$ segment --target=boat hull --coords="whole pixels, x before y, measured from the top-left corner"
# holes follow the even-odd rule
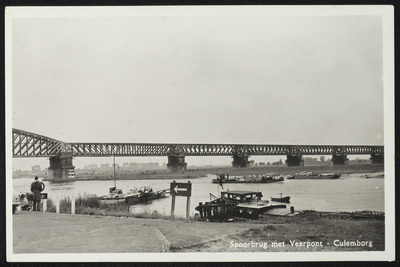
[[[128,204],[133,205],[131,204],[145,203],[152,200],[157,199],[159,199],[167,197],[167,189],[163,189],[165,190],[159,190],[155,192],[151,192],[147,193],[134,195],[125,197],[125,202]]]
[[[154,199],[158,199],[163,198],[167,196],[167,189],[163,189],[165,190],[160,190],[156,191],[154,198]]]
[[[271,183],[284,181],[284,178],[277,178],[279,179],[274,179],[256,180],[248,180],[250,181],[237,180],[231,179],[233,180],[223,180],[222,179],[222,184],[229,183],[239,183],[243,184],[250,183],[263,183],[263,184],[267,183]],[[218,179],[213,179],[212,183],[221,183]]]
[[[297,177],[297,175],[292,178],[293,179],[339,179],[340,176],[334,175],[298,175]]]
[[[150,192],[148,193],[141,194],[130,196],[126,196],[125,198],[125,202],[128,204],[132,204],[145,203],[151,200],[153,200],[156,194],[154,192]]]
[[[235,217],[240,218],[256,220],[259,220],[259,216],[265,212],[266,212],[272,209],[286,209],[286,205],[282,204],[278,205],[271,205],[271,204],[263,206],[239,204],[235,206],[234,215]]]
[[[288,195],[287,197],[279,198],[275,198],[271,197],[271,201],[283,203],[290,203],[290,198]]]
[[[233,191],[229,191],[221,192],[221,197],[219,198],[215,197],[211,194],[209,195],[214,197],[213,201],[202,203],[201,201],[195,209],[200,212],[199,213],[201,219],[209,221],[229,221],[235,218],[258,220],[260,215],[272,209],[279,208],[286,208],[286,204],[272,204],[267,201],[261,200],[262,194],[261,192],[255,191],[231,190]]]
[[[125,201],[125,199],[123,198],[115,198],[111,199],[100,199],[100,204],[107,204],[105,205],[113,204],[124,203]]]
[[[365,176],[365,178],[384,178],[384,172],[381,172],[377,173],[370,173]]]

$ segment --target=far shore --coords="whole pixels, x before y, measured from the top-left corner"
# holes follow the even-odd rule
[[[80,170],[76,172],[76,176],[77,177],[58,181],[48,179],[44,173],[25,172],[21,173],[13,173],[13,178],[24,178],[37,176],[45,181],[59,182],[70,181],[88,181],[111,180],[144,180],[155,179],[160,180],[165,179],[169,180],[174,179],[195,179],[205,177],[210,174],[214,175],[224,173],[232,175],[258,175],[275,173],[277,174],[286,175],[293,174],[304,171],[311,171],[321,173],[334,173],[347,174],[384,172],[384,164],[349,164],[347,165],[324,165],[304,166],[288,167],[284,165],[278,166],[258,166],[243,168],[234,168],[229,166],[201,167],[188,168],[185,172],[171,172],[167,170],[140,170],[142,171],[117,170],[115,177],[108,171],[94,170]]]

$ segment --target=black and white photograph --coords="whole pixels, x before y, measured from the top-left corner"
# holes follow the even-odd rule
[[[8,262],[213,262],[330,261],[391,261],[395,260],[394,133],[394,7],[389,5],[278,6],[142,6],[108,7],[9,7],[5,8],[6,162],[6,230]]]

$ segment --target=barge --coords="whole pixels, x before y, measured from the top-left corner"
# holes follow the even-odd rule
[[[212,183],[216,183],[220,184],[227,183],[269,183],[280,182],[284,181],[284,177],[279,175],[260,175],[238,176],[230,177],[229,174],[217,174],[217,178],[212,180]]]
[[[335,173],[324,173],[306,172],[301,172],[294,175],[293,178],[287,178],[290,179],[336,179],[340,178],[341,174]]]
[[[272,204],[267,200],[261,200],[262,196],[261,192],[234,190],[236,191],[223,191],[220,198],[215,197],[214,195],[210,194],[210,198],[214,198],[210,202],[202,203],[201,201],[195,209],[200,212],[200,219],[208,221],[231,221],[235,218],[258,220],[263,213],[273,209],[281,208],[286,209],[286,204]]]

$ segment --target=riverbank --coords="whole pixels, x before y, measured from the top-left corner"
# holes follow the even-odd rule
[[[279,166],[256,166],[245,168],[235,168],[228,166],[205,167],[203,168],[189,169],[185,172],[170,172],[166,170],[138,171],[117,170],[115,178],[110,174],[106,174],[100,171],[93,171],[90,173],[77,170],[75,178],[68,179],[64,181],[89,181],[94,180],[98,181],[105,180],[136,180],[163,179],[167,180],[184,179],[195,179],[204,177],[208,174],[224,173],[228,173],[231,175],[260,175],[268,173],[278,173],[284,175],[293,174],[304,171],[309,172],[311,171],[321,173],[333,173],[347,174],[384,172],[384,164],[350,164],[346,165],[324,165],[288,167],[283,165]],[[29,177],[29,173],[24,173],[23,176],[13,174],[13,178],[24,177]],[[47,180],[46,176],[43,176],[44,180]],[[32,178],[35,174],[31,174]],[[52,180],[52,182],[58,182],[53,180]]]
[[[261,221],[247,221],[223,223],[216,223],[195,221],[152,219],[64,214],[20,211],[13,214],[13,243],[14,253],[116,253],[161,252],[167,242],[170,252],[274,252],[357,251],[383,251],[385,247],[384,233],[385,229],[385,221],[375,219],[350,220],[339,217],[321,217],[318,212],[310,212],[293,217],[286,217],[270,216],[266,219]],[[36,227],[34,233],[26,226],[28,222]]]

